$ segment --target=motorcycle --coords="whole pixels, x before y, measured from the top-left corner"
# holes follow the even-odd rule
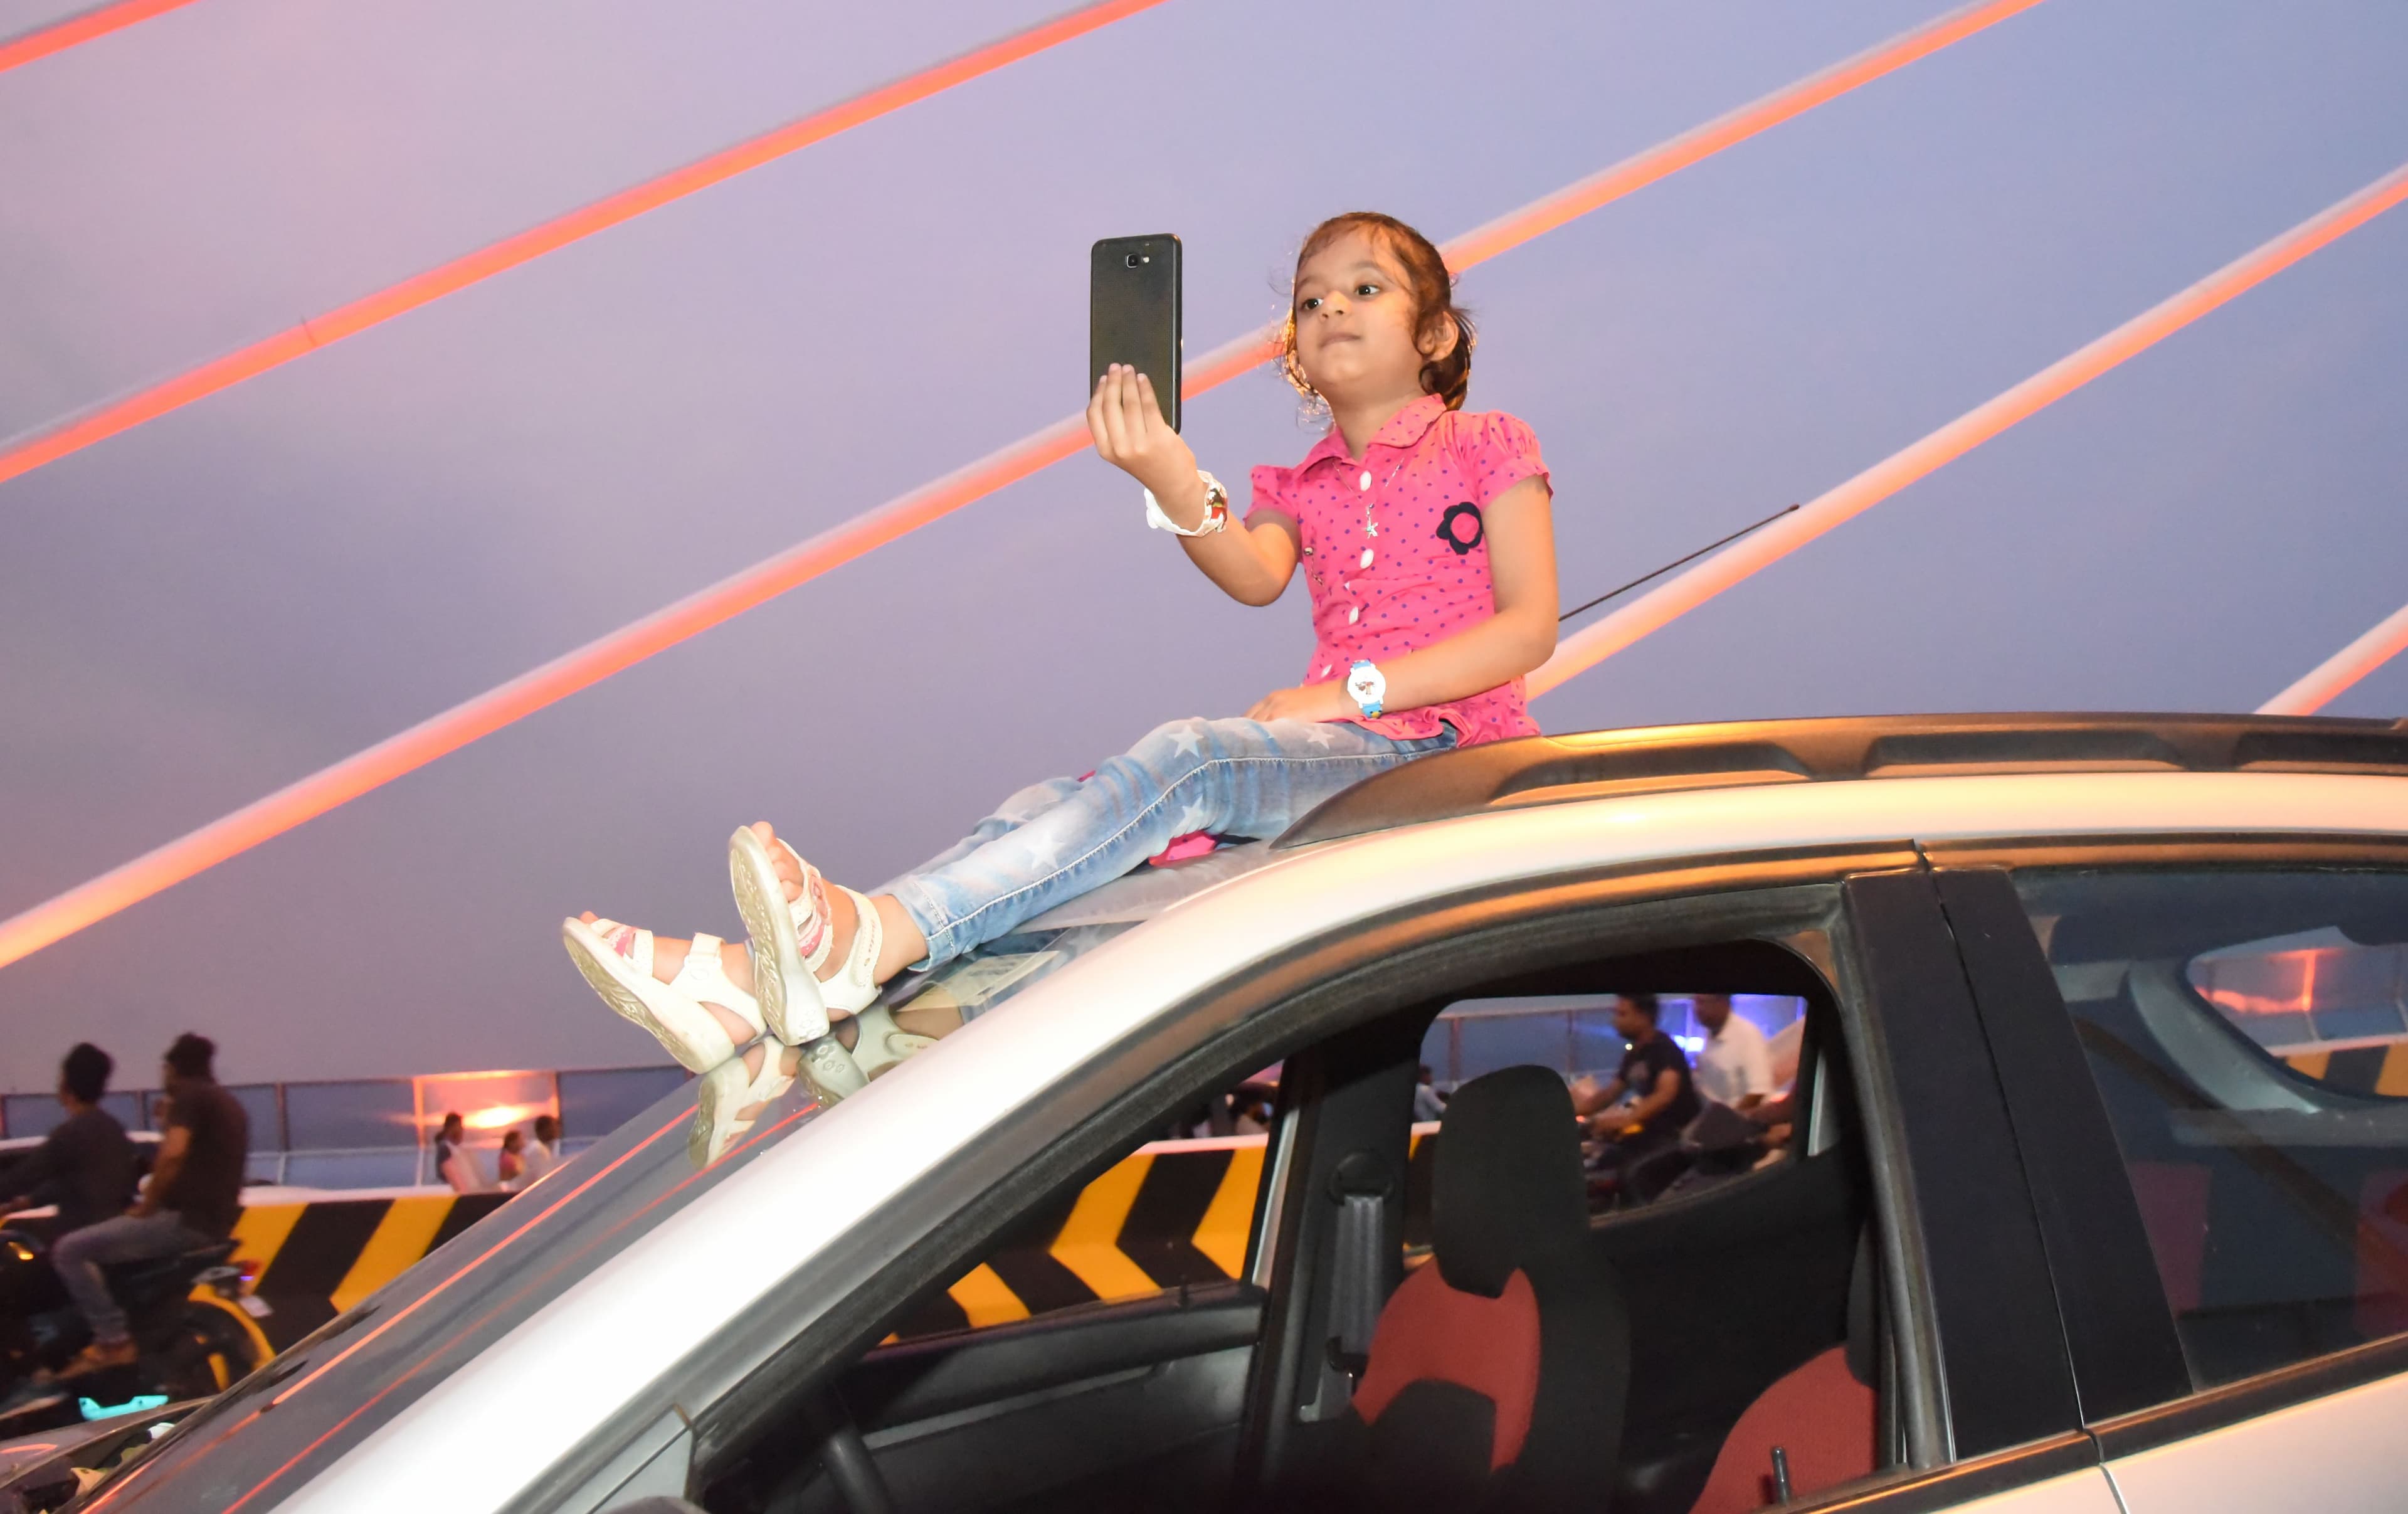
[[[237,1381],[273,1354],[251,1316],[264,1305],[247,1293],[243,1275],[231,1262],[235,1244],[231,1239],[168,1256],[110,1265],[104,1270],[111,1294],[125,1309],[138,1352],[134,1363],[62,1377],[51,1376],[81,1350],[91,1334],[49,1259],[47,1244],[30,1233],[0,1230],[0,1438],[165,1403],[212,1395]]]

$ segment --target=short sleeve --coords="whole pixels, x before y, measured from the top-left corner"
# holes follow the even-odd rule
[[[1268,508],[1294,521],[1297,516],[1296,509],[1285,499],[1284,487],[1291,470],[1271,465],[1254,466],[1250,475],[1251,498],[1242,522],[1251,527],[1255,513]]]
[[[1474,494],[1474,503],[1484,509],[1516,484],[1531,477],[1545,479],[1549,476],[1534,432],[1525,422],[1508,412],[1498,411],[1469,414],[1456,412],[1452,440],[1459,469]]]

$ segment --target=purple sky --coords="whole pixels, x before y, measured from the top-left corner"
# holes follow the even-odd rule
[[[1947,8],[1927,0],[1309,5],[1176,0],[592,239],[0,487],[0,915],[7,915],[1077,408],[1087,242],[1168,228],[1186,238],[1190,348],[1201,351],[1276,312],[1296,239],[1325,213],[1372,206],[1445,238]],[[1130,484],[1082,455],[0,973],[0,1087],[47,1088],[64,1045],[89,1035],[142,1070],[179,1029],[208,1031],[236,1080],[654,1061],[652,1043],[602,1010],[557,946],[558,917],[583,906],[671,930],[733,930],[720,846],[736,822],[768,816],[837,877],[865,887],[936,848],[1019,783],[1086,768],[1168,717],[1232,712],[1298,676],[1309,643],[1299,589],[1267,613],[1226,602],[1142,525]],[[1838,482],[2408,159],[2408,11],[2392,0],[2051,0],[2031,12],[1474,270],[1462,286],[1484,328],[1471,401],[1530,420],[1553,465],[1567,604]],[[0,439],[30,431],[537,221],[1053,12],[1060,0],[896,0],[881,5],[205,1],[0,78]],[[2408,213],[2396,211],[1539,703],[1548,729],[1794,714],[2029,708],[2249,709],[2397,607],[2408,591]],[[1285,388],[1263,372],[1195,403],[1189,438],[1225,479],[1310,445]],[[2408,709],[2407,660],[2334,706],[2368,715]],[[0,0],[0,38],[76,7]]]

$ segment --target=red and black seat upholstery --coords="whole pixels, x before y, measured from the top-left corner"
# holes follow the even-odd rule
[[[1691,1514],[1743,1514],[1776,1502],[1772,1450],[1781,1448],[1787,1466],[1790,1498],[1802,1498],[1872,1474],[1881,1464],[1878,1404],[1875,1388],[1879,1346],[1876,1303],[1877,1269],[1869,1235],[1860,1239],[1850,1284],[1846,1342],[1825,1349],[1776,1380],[1754,1400],[1729,1432]]]
[[[1516,1066],[1469,1082],[1451,1100],[1436,1158],[1432,1193],[1432,1262],[1408,1276],[1381,1311],[1350,1412],[1361,1424],[1355,1484],[1367,1507],[1546,1509],[1600,1507],[1614,1488],[1629,1370],[1628,1326],[1621,1291],[1612,1268],[1591,1251],[1576,1118],[1561,1078],[1541,1068]]]

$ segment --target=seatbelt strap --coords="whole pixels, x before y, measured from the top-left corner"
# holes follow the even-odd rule
[[[1346,1407],[1369,1358],[1392,1265],[1398,1261],[1386,1233],[1386,1208],[1395,1186],[1386,1163],[1371,1152],[1356,1151],[1343,1158],[1330,1175],[1328,1191],[1338,1209],[1326,1256],[1328,1306],[1320,1360],[1314,1365],[1319,1384],[1299,1417],[1308,1421],[1332,1418]]]
[[[1384,1192],[1342,1191],[1332,1249],[1333,1276],[1327,1353],[1331,1364],[1346,1375],[1352,1384],[1365,1371],[1381,1305],[1383,1276],[1381,1250],[1385,1204]]]

